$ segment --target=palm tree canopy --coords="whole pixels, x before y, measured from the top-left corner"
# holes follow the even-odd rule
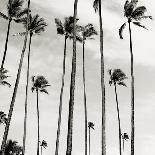
[[[89,24],[91,23],[87,24],[87,25],[83,27],[81,26],[82,35],[83,35],[85,41],[88,37],[88,39],[94,39],[92,37],[93,35],[97,35],[98,34],[93,25],[94,24]]]
[[[71,39],[73,39],[73,30],[74,18],[71,16],[67,17],[66,16],[63,24],[60,19],[56,18],[55,17],[55,22],[57,29],[57,34],[64,35],[68,38]],[[82,42],[82,39],[79,34],[77,34],[76,39],[80,42]],[[81,26],[76,25],[76,28],[77,32],[80,31],[79,28]],[[80,19],[76,19],[76,23],[78,20]]]
[[[33,93],[34,90],[40,90],[38,91],[43,92],[47,94],[48,94],[48,90],[47,92],[46,87],[50,86],[48,81],[46,80],[44,76],[37,76],[36,79],[34,75],[32,78],[32,81],[33,85],[31,89]]]
[[[111,85],[112,84],[116,84],[124,86],[126,86],[126,84],[124,82],[125,79],[127,79],[127,77],[125,73],[120,69],[115,69],[113,70],[111,69],[108,71],[110,76],[109,84]]]
[[[95,126],[93,122],[88,122],[88,128],[90,128],[94,130],[95,130],[94,127]]]
[[[21,155],[22,151],[23,153],[23,148],[20,146],[19,146],[17,141],[8,140],[5,148],[5,155]]]
[[[141,27],[145,29],[148,29],[145,26],[141,25],[140,21],[143,19],[152,19],[152,16],[149,16],[145,15],[145,13],[147,10],[145,6],[139,6],[137,7],[138,0],[131,0],[129,3],[129,0],[128,0],[125,2],[124,9],[124,15],[128,20],[128,22],[132,22],[135,25]],[[122,40],[123,38],[122,34],[124,29],[126,25],[126,23],[125,23],[120,27],[119,31],[119,35]]]
[[[6,125],[7,121],[7,119],[6,114],[2,111],[0,111],[0,124],[2,124]]]
[[[10,87],[11,87],[11,84],[4,80],[6,79],[10,76],[8,76],[5,74],[9,72],[7,70],[3,68],[4,69],[0,69],[0,85],[4,85],[5,86],[6,85]]]
[[[127,141],[129,138],[128,134],[126,133],[123,134],[123,139]]]
[[[44,140],[43,139],[40,145],[41,146],[45,148],[46,150],[47,146],[47,142]]]
[[[99,7],[99,0],[94,0],[93,5],[93,9],[94,7],[95,12],[97,12]]]

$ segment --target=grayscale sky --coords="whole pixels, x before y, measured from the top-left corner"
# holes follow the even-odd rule
[[[39,36],[32,37],[30,72],[31,75],[44,75],[52,86],[48,88],[49,95],[39,93],[41,139],[48,141],[48,148],[43,151],[44,155],[49,155],[54,154],[55,147],[58,113],[59,97],[61,85],[62,68],[64,37],[57,35],[54,18],[59,18],[62,20],[67,16],[73,15],[73,6],[74,0],[32,0],[31,6],[32,14],[38,14],[45,19],[48,24],[47,31]],[[126,19],[123,16],[123,6],[126,0],[104,0],[102,5],[103,13],[104,39],[104,46],[106,78],[106,126],[107,148],[107,155],[118,155],[118,126],[115,99],[114,92],[114,88],[109,86],[108,81],[108,75],[107,70],[111,68],[120,68],[126,73],[129,78],[126,82],[128,86],[127,88],[118,87],[118,95],[122,124],[122,131],[130,134],[130,70],[129,36],[127,26],[124,32],[124,40],[119,40],[118,29]],[[155,48],[154,44],[155,22],[147,20],[142,23],[148,27],[149,31],[132,25],[133,39],[133,47],[135,67],[135,123],[136,127],[135,138],[135,155],[154,155],[155,151],[154,147],[155,141],[155,86],[154,82],[155,76]],[[91,149],[92,155],[99,155],[101,151],[101,99],[100,76],[100,63],[99,40],[99,35],[93,40],[86,41],[86,81],[88,112],[88,120],[94,122],[95,126],[95,130],[91,132]],[[24,31],[23,26],[12,22],[9,41],[8,50],[5,67],[9,70],[9,76],[8,80],[12,85],[11,89],[6,87],[0,86],[0,110],[8,113],[9,106],[11,99],[14,85],[16,77],[19,60],[23,44],[23,37],[18,36],[14,37],[12,35],[18,32]],[[82,75],[82,46],[78,42],[77,47],[77,71],[75,97],[74,119],[73,138],[73,155],[84,155],[84,113]],[[9,134],[9,139],[17,140],[22,145],[24,110],[25,91],[27,58],[26,52],[18,91],[11,123]],[[60,142],[60,155],[64,155],[66,150],[67,135],[69,91],[71,67],[72,47],[72,41],[68,40],[67,51],[67,58],[65,84],[63,103],[62,124]],[[31,92],[29,87],[28,108],[28,124],[26,150],[26,155],[32,155],[36,153],[37,139],[37,126],[36,103],[36,94]],[[84,25],[92,22],[98,31],[99,30],[98,21],[98,16],[93,9],[93,0],[79,0],[78,11],[79,24]],[[7,21],[0,18],[0,59],[2,57],[6,35],[7,25]],[[148,13],[155,17],[155,0],[139,0],[139,5],[144,5],[148,8]],[[0,0],[0,11],[6,13],[6,0]],[[129,155],[130,151],[130,141],[125,144],[125,155]],[[0,125],[0,140],[2,140],[4,127]]]

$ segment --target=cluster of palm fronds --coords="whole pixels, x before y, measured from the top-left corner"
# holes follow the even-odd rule
[[[27,120],[27,104],[28,92],[30,73],[29,74],[30,64],[31,48],[32,40],[34,35],[39,35],[44,32],[47,25],[44,18],[40,18],[39,14],[34,15],[30,9],[30,0],[26,1],[28,7],[23,8],[24,4],[24,0],[8,0],[7,11],[7,15],[0,12],[1,17],[8,21],[8,25],[7,34],[3,56],[0,71],[0,85],[7,85],[11,87],[10,83],[6,81],[9,76],[5,75],[9,72],[4,68],[7,53],[11,23],[14,22],[24,25],[25,31],[23,32],[18,32],[13,36],[19,35],[25,37],[24,41],[24,45],[21,54],[19,66],[16,80],[9,111],[8,117],[4,112],[0,111],[0,124],[5,124],[5,129],[2,142],[0,154],[5,155],[20,154],[24,155],[25,153],[26,134]],[[85,121],[85,155],[87,155],[87,138],[88,135],[87,130],[89,130],[89,155],[90,153],[90,132],[92,128],[94,130],[94,122],[88,122],[87,113],[87,108],[85,68],[85,44],[88,39],[94,39],[94,36],[98,34],[93,24],[89,23],[84,26],[78,25],[77,10],[78,0],[75,0],[74,7],[74,16],[70,16],[65,18],[63,23],[59,18],[55,18],[55,22],[57,30],[57,34],[63,35],[65,40],[64,47],[63,70],[62,79],[62,83],[60,95],[59,112],[57,134],[56,144],[55,155],[58,155],[59,151],[59,142],[61,122],[62,106],[62,102],[64,85],[65,79],[64,81],[66,66],[66,55],[67,43],[68,39],[73,40],[73,46],[72,69],[71,76],[70,93],[69,108],[68,125],[67,146],[66,155],[71,155],[72,149],[72,133],[73,125],[74,93],[75,87],[76,65],[76,40],[83,44],[83,82]],[[27,75],[26,88],[24,124],[23,145],[22,147],[18,145],[16,141],[8,140],[7,142],[10,124],[14,106],[19,83],[20,77],[26,46],[27,41],[29,41],[28,53],[27,62]],[[152,16],[145,16],[146,6],[137,6],[138,0],[132,0],[130,1],[126,0],[124,7],[124,15],[127,19],[127,22],[122,25],[119,30],[119,35],[122,40],[123,38],[123,30],[128,23],[129,27],[130,43],[131,65],[131,132],[131,155],[134,155],[134,126],[135,128],[134,119],[134,78],[133,57],[132,38],[131,23],[142,28],[147,29],[144,25],[141,24],[141,20],[146,18],[152,19]],[[106,155],[106,145],[105,114],[105,107],[106,103],[105,94],[105,78],[103,43],[102,9],[101,0],[95,0],[93,4],[94,10],[99,13],[100,39],[101,67],[101,79],[102,101],[102,132],[101,130],[102,138],[102,155]],[[116,100],[117,110],[117,114],[119,129],[119,145],[120,155],[122,154],[122,150],[124,150],[124,141],[129,139],[128,134],[122,132],[120,113],[118,100],[117,89],[118,85],[127,87],[124,80],[128,79],[126,75],[121,69],[110,69],[108,72],[110,77],[109,84],[114,86]],[[40,140],[40,131],[39,98],[39,93],[42,92],[48,94],[47,87],[51,85],[49,83],[44,76],[32,76],[32,92],[36,92],[37,100],[38,133],[37,148],[37,155],[41,154],[40,153],[40,147],[42,155],[42,148],[47,148],[47,143],[44,139],[41,143]]]

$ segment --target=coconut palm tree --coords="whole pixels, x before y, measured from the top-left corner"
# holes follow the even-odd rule
[[[43,139],[40,145],[41,149],[41,155],[42,155],[42,151],[43,147],[45,150],[47,147],[47,142],[44,140]]]
[[[6,125],[7,121],[7,119],[6,114],[2,111],[0,111],[0,126],[1,124]]]
[[[125,2],[124,9],[124,15],[127,19],[127,22],[126,22],[120,27],[119,31],[119,35],[122,40],[123,38],[123,34],[122,36],[123,31],[126,26],[126,25],[128,22],[129,28],[130,42],[130,46],[131,64],[131,155],[134,155],[134,146],[135,128],[134,115],[135,111],[134,106],[134,60],[133,55],[132,38],[131,23],[132,23],[137,26],[141,27],[145,29],[148,29],[145,26],[140,23],[142,19],[152,19],[152,16],[146,16],[145,13],[147,10],[145,6],[139,6],[137,7],[138,0],[132,0],[129,2],[128,0]]]
[[[6,79],[10,76],[4,75],[9,72],[7,70],[3,68],[4,69],[0,69],[0,85],[4,85],[5,86],[6,85],[10,87],[11,87],[11,84],[6,81],[5,79]]]
[[[30,14],[30,17],[29,22],[30,20],[28,31],[29,29],[29,48],[27,62],[28,66],[27,67],[27,78],[26,89],[25,106],[25,110],[24,123],[24,127],[23,144],[23,149],[25,153],[26,134],[26,130],[27,118],[27,104],[28,94],[29,80],[29,76],[30,60],[31,51],[32,37],[35,35],[39,35],[46,30],[45,29],[45,28],[47,25],[43,18],[40,18],[38,14],[36,14],[36,15],[32,17]],[[20,21],[24,24],[25,29],[27,25],[27,20],[28,19],[24,18]],[[20,35],[22,36],[26,34],[26,32],[23,32],[15,34],[16,35]]]
[[[27,13],[27,9],[23,9],[22,7],[24,2],[23,0],[9,0],[7,7],[7,15],[4,14],[0,12],[0,16],[6,20],[8,20],[8,24],[7,35],[6,39],[4,52],[1,65],[1,68],[5,67],[4,66],[6,56],[8,44],[8,42],[10,31],[11,23],[14,19],[15,22],[20,22],[21,18]]]
[[[91,129],[95,130],[94,127],[94,123],[92,122],[88,122],[89,135],[89,155],[90,155],[90,146],[91,148],[90,141],[91,139],[90,138],[91,134],[90,133]]]
[[[73,39],[73,30],[74,18],[71,16],[67,17],[66,16],[64,23],[62,23],[60,19],[56,18],[55,17],[55,21],[57,29],[57,34],[62,35],[65,37],[64,50],[63,63],[63,67],[62,82],[60,96],[59,109],[58,126],[57,131],[56,146],[55,151],[55,155],[58,155],[59,144],[60,130],[61,122],[62,106],[62,101],[64,86],[65,71],[66,55],[67,39],[70,38],[68,39]],[[76,37],[78,41],[82,41],[82,40],[79,35],[76,35]],[[76,24],[78,20],[79,19],[76,19]]]
[[[118,119],[119,133],[119,143],[120,155],[122,154],[121,143],[121,126],[120,113],[118,100],[117,89],[117,85],[126,86],[126,84],[124,82],[125,79],[127,79],[127,77],[124,72],[120,69],[116,69],[112,70],[111,69],[107,72],[109,72],[110,78],[109,82],[110,86],[113,84],[115,89],[116,102],[117,110]]]
[[[93,4],[93,6],[95,10],[95,12],[98,12],[99,13],[99,17],[100,31],[100,46],[101,62],[101,82],[102,98],[102,146],[101,144],[102,150],[101,148],[102,152],[102,155],[106,155],[106,138],[105,123],[106,119],[105,110],[105,79],[104,70],[105,66],[104,61],[103,44],[103,32],[102,17],[102,8],[101,4],[102,6],[101,0],[95,0]]]
[[[95,39],[91,36],[96,35],[97,35],[97,32],[94,27],[93,24],[87,24],[87,25],[83,27],[81,25],[81,29],[83,41],[82,40],[83,46],[83,77],[84,93],[84,102],[85,118],[85,155],[87,155],[87,108],[86,95],[86,91],[85,76],[85,43],[87,39]]]
[[[73,122],[73,114],[74,104],[74,100],[75,84],[76,68],[76,33],[77,35],[76,29],[77,31],[76,27],[77,15],[77,10],[78,0],[75,0],[74,3],[74,16],[73,33],[73,49],[72,64],[71,79],[70,88],[70,92],[69,107],[68,124],[67,142],[67,146],[66,155],[71,155],[72,151],[72,138]]]
[[[11,102],[9,110],[8,119],[5,129],[3,137],[2,146],[1,144],[1,149],[2,155],[4,155],[4,152],[7,139],[9,129],[12,116],[14,105],[15,101],[18,88],[20,77],[22,66],[25,52],[26,48],[27,41],[28,35],[29,30],[28,32],[29,15],[30,9],[29,10],[30,6],[30,0],[28,0],[27,3],[27,22],[26,33],[24,41],[23,49],[22,50],[19,64],[18,71],[15,84],[14,88]]]
[[[32,84],[33,82],[32,89],[31,87],[32,92],[36,91],[37,97],[37,110],[38,124],[38,134],[37,149],[37,155],[39,155],[39,148],[40,134],[40,122],[39,118],[40,120],[39,116],[40,118],[39,113],[39,92],[42,92],[48,94],[48,90],[47,92],[46,87],[50,86],[48,82],[45,78],[44,76],[36,76],[38,77],[33,76],[32,79]]]
[[[123,133],[125,134],[122,134],[123,147],[123,153],[124,151],[125,140],[126,141],[130,140],[129,139],[129,137],[127,133]]]

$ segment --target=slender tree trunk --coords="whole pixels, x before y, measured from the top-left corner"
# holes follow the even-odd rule
[[[134,141],[135,131],[134,116],[134,72],[133,59],[133,55],[132,44],[132,40],[131,27],[131,23],[132,22],[128,21],[129,25],[130,42],[130,47],[131,61],[131,155],[134,155]]]
[[[58,155],[59,147],[59,142],[60,132],[61,122],[62,108],[62,102],[63,94],[64,84],[65,70],[66,55],[66,48],[67,40],[67,36],[65,36],[64,52],[63,64],[63,68],[62,83],[60,95],[59,111],[58,125],[57,134],[56,144],[55,155]]]
[[[90,149],[91,145],[90,140],[90,126],[89,129],[89,155],[90,155]]]
[[[39,107],[38,94],[38,89],[36,90],[37,96],[37,111],[38,125],[38,135],[37,148],[37,155],[39,155],[39,149],[40,135],[40,125],[39,118],[40,120],[39,115]]]
[[[4,155],[4,152],[7,139],[9,128],[10,124],[13,111],[15,101],[18,88],[20,77],[22,66],[25,52],[26,48],[27,39],[28,35],[28,25],[27,23],[26,31],[26,33],[24,43],[23,49],[21,54],[19,66],[16,80],[15,84],[12,98],[9,110],[8,119],[5,129],[3,137],[3,139],[1,147],[2,155]],[[27,17],[27,22],[28,24],[29,22],[29,11],[28,12]],[[30,7],[30,0],[28,0],[28,10],[29,10]]]
[[[1,65],[1,69],[5,68],[4,67],[4,64],[6,56],[7,51],[8,43],[9,36],[11,23],[12,19],[10,17],[9,20],[7,32],[7,35],[5,44],[5,48],[3,56]]]
[[[24,128],[23,143],[23,155],[25,154],[25,150],[26,138],[26,134],[27,120],[27,106],[28,94],[29,80],[29,74],[30,62],[30,58],[31,44],[32,34],[30,34],[29,47],[28,55],[27,64],[28,62],[27,71],[27,76],[26,91],[25,105],[25,109],[24,124]]]
[[[84,37],[83,38],[83,78],[84,92],[84,104],[85,118],[85,155],[87,155],[87,108],[86,95],[86,91],[85,76],[85,50],[84,52],[85,48],[85,44]]]
[[[116,101],[117,109],[118,118],[119,132],[119,145],[120,155],[122,155],[122,149],[121,146],[122,148],[121,144],[122,146],[121,141],[121,124],[120,119],[119,108],[118,99],[117,92],[116,83],[114,84],[115,90]]]
[[[74,98],[75,84],[76,68],[76,22],[77,12],[77,8],[78,0],[75,0],[74,5],[74,19],[73,34],[73,49],[72,64],[71,80],[70,87],[70,93],[69,108],[68,123],[68,127],[67,142],[67,146],[66,155],[71,155],[72,151],[72,140],[73,124],[73,118],[74,102]]]
[[[41,147],[41,155],[42,155],[42,150],[43,152],[42,145]]]
[[[124,137],[123,139],[123,153],[124,151]]]
[[[100,45],[101,61],[101,81],[102,97],[102,153],[100,154],[105,155],[106,155],[106,133],[105,129],[106,117],[105,110],[106,112],[105,105],[105,90],[104,75],[104,61],[103,46],[103,32],[102,17],[102,11],[101,0],[99,0],[99,14],[100,30]]]

